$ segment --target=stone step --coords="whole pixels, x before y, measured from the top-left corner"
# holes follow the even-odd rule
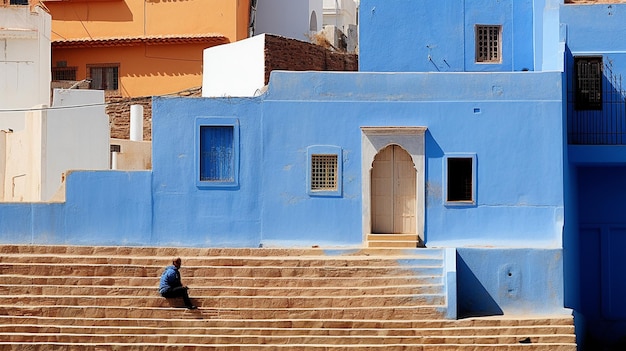
[[[302,336],[292,335],[285,336],[269,335],[214,335],[130,334],[90,334],[86,333],[76,334],[46,333],[0,333],[0,340],[7,342],[21,342],[36,343],[40,342],[63,343],[140,343],[198,344],[220,344],[224,345],[241,344],[252,344],[256,345],[269,344],[277,345],[294,344],[322,344],[331,345],[354,344],[410,344],[414,345],[435,344],[514,344],[523,341],[530,344],[540,343],[575,343],[575,337],[571,335],[534,335],[525,337],[508,335],[488,336],[407,336],[382,335],[366,336],[362,335],[352,336],[306,335]]]
[[[259,296],[222,296],[218,297],[206,296],[198,296],[192,294],[191,298],[198,307],[215,308],[313,308],[320,306],[328,308],[355,307],[369,308],[384,307],[417,307],[425,305],[434,306],[443,305],[446,298],[442,295],[419,294],[403,295],[372,295],[350,296],[275,296],[271,297]],[[17,306],[46,306],[50,305],[63,306],[106,307],[108,306],[119,307],[164,307],[169,306],[168,301],[155,293],[151,296],[145,296],[140,298],[133,296],[58,296],[48,295],[42,296],[22,295],[2,297],[2,303]]]
[[[404,249],[378,249],[374,248],[358,249],[329,249],[313,248],[309,249],[265,248],[187,248],[120,246],[76,246],[54,245],[0,245],[0,255],[17,254],[21,255],[30,254],[78,255],[93,256],[150,257],[164,259],[169,259],[173,257],[204,257],[227,256],[260,257],[295,257],[322,256],[328,258],[340,256],[345,257],[372,257],[376,256],[389,257],[443,257],[443,250],[426,248]]]
[[[573,331],[573,319],[569,316],[562,317],[510,318],[471,318],[456,320],[434,319],[413,319],[409,318],[400,320],[394,319],[381,320],[377,319],[367,320],[321,319],[281,319],[277,318],[269,319],[219,319],[215,318],[193,319],[183,319],[171,317],[163,318],[150,317],[141,319],[135,318],[104,318],[44,317],[27,315],[19,316],[0,315],[0,324],[27,325],[87,326],[109,326],[155,328],[228,328],[232,329],[243,328],[291,328],[295,329],[310,328],[337,329],[391,329],[400,330],[407,329],[411,330],[428,329],[450,330],[455,328],[466,329],[487,329],[544,328],[558,328]]]
[[[264,257],[242,256],[188,257],[183,257],[183,267],[192,266],[214,266],[235,267],[239,266],[254,267],[264,266],[277,267],[348,267],[352,266],[391,267],[397,267],[409,263],[414,266],[418,265],[429,266],[441,266],[443,257],[428,255],[414,255],[410,257],[382,256],[340,256],[334,257],[312,256],[294,256],[282,257],[268,256]],[[71,264],[94,265],[120,265],[141,266],[162,268],[171,264],[171,258],[138,256],[96,256],[74,255],[32,254],[8,254],[0,257],[0,263],[29,264]]]
[[[86,318],[210,318],[233,319],[286,319],[290,318],[295,319],[393,319],[400,318],[423,319],[442,319],[445,314],[445,309],[439,306],[411,306],[373,307],[331,307],[299,308],[218,308],[191,310],[180,308],[156,308],[112,306],[108,307],[92,306],[74,306],[46,305],[30,306],[0,305],[0,315],[17,316],[63,317]]]
[[[343,277],[339,279],[330,279],[323,277],[241,277],[234,278],[230,277],[183,277],[184,283],[192,287],[213,286],[234,287],[291,287],[295,288],[316,287],[322,288],[329,287],[375,287],[413,284],[417,286],[424,285],[441,284],[443,277],[435,275],[427,275],[419,276],[420,272],[416,272],[414,276],[409,275],[389,277],[385,276],[371,277],[364,279],[360,277]],[[60,277],[36,275],[29,276],[12,274],[0,275],[0,285],[10,285],[14,284],[25,285],[67,285],[84,286],[88,285],[105,286],[126,286],[157,287],[159,276],[146,277],[74,276]]]
[[[387,344],[372,345],[368,344],[352,344],[330,345],[299,344],[279,345],[271,344],[245,345],[241,344],[227,345],[185,344],[158,344],[136,343],[97,344],[45,343],[29,343],[27,351],[49,351],[50,349],[68,351],[99,351],[113,349],[117,351],[185,351],[189,350],[200,351],[254,351],[258,350],[305,351],[422,351],[554,351],[577,351],[577,345],[572,343],[524,344],[520,343],[516,344],[429,344],[425,345]],[[23,343],[0,342],[3,351],[25,351]]]
[[[502,335],[527,337],[531,335],[566,335],[570,343],[573,330],[573,326],[529,326],[507,327],[464,327],[432,328],[386,328],[382,326],[375,328],[324,328],[304,327],[300,328],[284,327],[238,327],[224,326],[217,324],[211,327],[208,323],[203,326],[193,327],[165,327],[161,326],[143,327],[133,327],[109,325],[105,326],[95,326],[20,324],[0,324],[0,333],[47,333],[70,334],[130,334],[145,335],[156,334],[179,335],[258,335],[291,336],[320,335],[337,336],[436,336],[442,337],[453,336],[495,336]]]
[[[190,291],[195,296],[213,297],[226,296],[281,296],[285,297],[296,296],[353,296],[376,295],[442,294],[444,285],[432,285],[394,285],[366,287],[355,286],[341,287],[239,287],[217,286],[193,286]],[[92,286],[84,285],[80,286],[64,285],[0,285],[0,296],[5,295],[11,296],[20,295],[93,296],[122,296],[151,297],[156,295],[157,290],[154,279],[151,286]]]
[[[417,266],[393,267],[375,267],[361,266],[339,267],[252,267],[186,266],[181,269],[183,277],[290,277],[319,277],[332,278],[386,276],[405,276],[410,269],[419,270],[422,275],[442,275],[442,267]],[[163,271],[163,267],[152,266],[110,265],[55,264],[27,264],[5,263],[0,268],[0,274],[25,275],[70,276],[97,276],[120,277],[159,277]]]

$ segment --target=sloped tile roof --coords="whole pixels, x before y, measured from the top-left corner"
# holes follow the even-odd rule
[[[228,43],[229,41],[225,36],[217,34],[197,34],[195,35],[167,35],[151,36],[129,37],[86,38],[64,39],[53,40],[52,45],[53,48],[67,48],[90,47],[108,47],[133,46],[142,44],[151,45],[178,44],[201,43],[206,43],[216,45]]]

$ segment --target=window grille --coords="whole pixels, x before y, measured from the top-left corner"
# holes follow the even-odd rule
[[[234,147],[233,142],[234,128],[231,126],[202,126],[200,130],[200,181],[208,181],[229,182],[234,181]]]
[[[332,191],[337,190],[337,180],[338,158],[336,154],[330,155],[311,155],[311,191]]]
[[[28,5],[29,3],[29,1],[27,0],[9,0],[4,3],[8,2],[11,5]]]
[[[502,27],[499,25],[476,25],[476,62],[493,63],[497,63],[501,62],[501,31]]]
[[[456,201],[473,201],[473,159],[468,157],[451,157],[447,159],[447,201],[451,202]]]
[[[118,90],[119,71],[119,67],[115,65],[110,65],[106,66],[89,66],[90,77],[91,81],[90,88],[98,90]]]
[[[575,108],[578,110],[602,110],[602,69],[603,65],[602,61],[602,57],[578,57],[574,59],[575,71]]]
[[[53,67],[52,70],[52,80],[55,81],[65,81],[63,80],[72,81],[77,81],[76,77],[77,67]]]

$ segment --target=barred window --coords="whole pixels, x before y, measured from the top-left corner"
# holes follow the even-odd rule
[[[234,180],[233,126],[202,126],[200,132],[200,181],[209,181],[230,182]]]
[[[476,43],[476,62],[489,63],[501,63],[501,41],[502,25],[477,25],[475,29]]]
[[[119,82],[119,65],[115,64],[109,64],[105,65],[88,65],[91,82],[90,88],[98,90],[118,90]]]
[[[602,74],[603,62],[602,57],[576,57],[574,60],[575,70],[574,68],[575,90],[575,108],[578,110],[602,110]]]
[[[331,155],[311,155],[311,191],[333,191],[337,190],[337,171],[338,159],[336,153]]]
[[[77,79],[76,80],[77,67],[53,67],[52,70],[52,80],[55,81],[76,81]]]
[[[29,1],[27,0],[10,0],[9,3],[11,5],[28,5],[29,3]]]
[[[230,117],[197,117],[195,123],[195,153],[194,157],[195,179],[196,186],[201,189],[235,188],[239,186],[239,119]]]

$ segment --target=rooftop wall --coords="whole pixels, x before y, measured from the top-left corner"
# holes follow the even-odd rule
[[[528,0],[483,0],[473,1],[453,0],[440,2],[407,0],[388,2],[372,0],[362,0],[360,4],[359,25],[360,71],[409,72],[515,71],[536,70],[534,52],[535,36],[539,34],[534,27],[534,0]],[[498,64],[475,64],[475,25],[502,25],[502,62]],[[558,24],[553,30],[558,32]]]

